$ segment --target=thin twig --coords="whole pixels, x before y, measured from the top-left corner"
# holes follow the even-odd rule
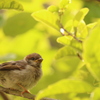
[[[78,56],[80,60],[83,60],[82,56],[78,53],[77,52],[77,56]]]
[[[81,43],[82,43],[82,40],[78,39],[76,36],[76,32],[77,30],[75,28],[75,34],[74,35],[65,29],[61,22],[62,17],[63,13],[63,12],[59,11],[59,22],[58,20],[60,27],[60,29],[63,29],[66,33],[71,36],[76,40]],[[60,31],[63,36],[67,34],[64,34],[65,33]],[[63,9],[61,10],[63,11]]]
[[[60,22],[60,28],[64,30],[67,34],[71,36],[76,40],[81,43],[83,42],[80,40],[74,35],[65,29],[64,28],[62,24]],[[62,35],[67,35],[65,34],[64,34],[61,32]]]
[[[5,93],[17,96],[20,96],[21,97],[30,99],[35,100],[36,97],[37,96],[29,93],[24,93],[22,97],[21,93],[22,91],[15,90],[13,89],[5,88],[1,86],[0,87],[0,91],[4,92]],[[58,99],[45,98],[43,98],[41,99],[39,100],[56,100]]]
[[[73,35],[65,29],[64,30],[67,34],[68,32],[68,35],[72,36],[76,41],[77,39],[77,41],[82,43],[82,41],[78,39],[75,35]]]

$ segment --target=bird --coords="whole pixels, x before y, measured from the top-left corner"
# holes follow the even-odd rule
[[[28,55],[22,60],[15,61],[5,62],[1,64],[0,65],[0,85],[1,85],[5,88],[14,89],[12,90],[17,90],[21,91],[21,95],[22,94],[26,92],[31,93],[28,90],[35,86],[36,84],[40,79],[42,75],[42,71],[41,64],[43,60],[43,58],[37,53],[33,53]]]

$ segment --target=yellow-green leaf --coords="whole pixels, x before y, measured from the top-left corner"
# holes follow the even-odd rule
[[[71,0],[61,0],[59,6],[61,8],[66,8],[66,7],[70,2],[71,4]]]
[[[86,15],[89,11],[89,9],[87,8],[82,8],[76,15],[74,18],[73,23],[74,23],[74,27],[77,27],[81,20],[82,21]]]
[[[100,23],[98,23],[98,25],[92,30],[90,35],[89,35],[87,39],[84,43],[83,46],[84,44],[84,50],[83,50],[84,52],[83,57],[84,55],[84,59],[86,63],[88,70],[89,70],[96,80],[100,81],[100,69],[99,71],[100,67]]]
[[[73,49],[74,49],[79,52],[81,53],[82,51],[82,44],[76,40],[74,39],[70,36],[63,36],[58,38],[57,37],[57,42],[62,44],[65,45],[73,47]]]
[[[69,45],[72,39],[72,37],[70,36],[63,36],[58,38],[57,37],[57,42],[62,44],[65,45]]]
[[[77,27],[77,34],[76,32],[77,36],[78,37],[84,40],[88,35],[88,30],[85,22],[83,21],[81,21]]]
[[[55,58],[58,59],[65,57],[72,56],[76,56],[78,54],[76,52],[72,47],[68,46],[64,46],[63,48],[59,49],[57,53]]]
[[[47,10],[43,10],[35,12],[31,15],[36,19],[36,20],[46,24],[52,27],[53,28],[54,28],[59,31],[59,23],[58,25],[59,16],[58,15]]]
[[[91,94],[91,100],[100,100],[100,87],[99,87],[95,89]]]
[[[18,2],[14,0],[0,0],[0,9],[14,9],[23,11],[23,6]]]
[[[88,32],[89,30],[90,32],[92,28],[93,29],[97,24],[97,22],[93,22],[95,23],[91,23],[87,25]]]
[[[50,6],[49,6],[47,10],[53,12],[58,12],[59,8],[56,6],[52,5]]]
[[[39,100],[41,98],[53,95],[65,93],[71,93],[69,92],[76,93],[88,93],[92,91],[93,89],[93,87],[89,84],[83,81],[77,80],[68,79],[65,79],[61,80],[51,85],[50,85],[45,89],[41,91],[37,94],[37,99],[35,100]]]
[[[12,18],[11,16],[7,21],[6,19],[6,23],[4,25],[3,30],[6,35],[11,36],[15,36],[26,32],[34,27],[36,23],[36,21],[32,18],[30,13],[27,13],[23,12],[25,13],[20,13],[16,15],[15,14]]]

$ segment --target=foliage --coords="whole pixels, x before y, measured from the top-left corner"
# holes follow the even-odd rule
[[[0,9],[10,9],[23,10],[23,9],[22,5],[14,0],[8,0],[10,1],[6,0],[2,0],[1,2],[0,0]]]
[[[6,1],[8,0],[0,0],[0,9],[4,9],[0,11],[0,48],[0,58],[1,62],[12,60],[17,60],[21,59],[28,54],[33,52],[37,52],[41,54],[44,58],[43,67],[43,71],[44,75],[37,85],[30,92],[37,94],[36,100],[38,100],[43,97],[48,97],[55,98],[63,100],[99,100],[100,98],[99,94],[100,90],[99,86],[100,76],[100,69],[99,71],[100,63],[100,49],[99,51],[100,35],[99,36],[100,23],[99,16],[93,17],[87,13],[95,10],[93,8],[95,4],[99,8],[99,3],[93,1],[92,4],[88,3],[89,7],[91,6],[91,10],[86,6],[87,2],[91,2],[92,1],[72,0],[61,0],[57,5],[58,0],[52,1],[54,0],[33,0],[35,1],[29,0],[22,0],[18,1],[12,0]],[[23,10],[24,7],[24,12],[15,11],[11,10],[3,10],[6,9],[10,9]],[[14,100],[22,100],[23,98],[18,97],[14,97]],[[96,12],[99,13],[99,9],[96,9]],[[89,22],[86,20],[89,19]],[[91,17],[93,20],[92,22]],[[85,17],[85,22],[84,20]]]

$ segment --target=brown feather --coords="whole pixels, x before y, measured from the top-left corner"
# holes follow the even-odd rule
[[[16,70],[14,69],[20,70],[21,69],[25,69],[25,66],[28,64],[26,63],[22,60],[20,61],[7,62],[0,64],[0,71],[11,70]]]

